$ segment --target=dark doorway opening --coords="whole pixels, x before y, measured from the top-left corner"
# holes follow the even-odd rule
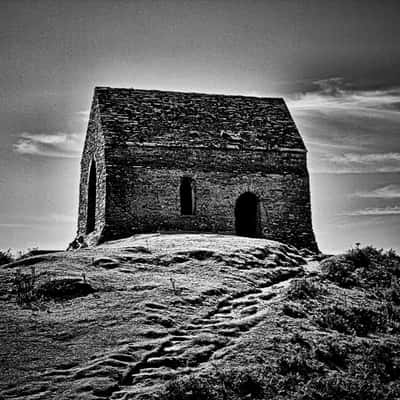
[[[194,197],[194,184],[193,180],[189,177],[181,177],[180,193],[180,197],[181,215],[193,215],[195,210]]]
[[[259,237],[259,209],[258,200],[255,194],[248,192],[246,192],[239,197],[236,202],[235,209],[235,229],[237,234],[241,236],[255,237]]]
[[[87,215],[87,219],[86,234],[93,232],[95,228],[96,212],[96,164],[94,159],[91,164],[89,176],[88,189]]]

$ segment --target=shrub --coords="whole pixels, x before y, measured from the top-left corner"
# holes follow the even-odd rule
[[[350,288],[358,284],[359,282],[358,278],[354,270],[355,270],[354,266],[351,262],[347,261],[342,257],[333,256],[325,260],[321,264],[322,276],[327,279],[333,282],[342,287],[346,288]]]
[[[360,336],[364,336],[379,331],[386,332],[387,328],[387,318],[382,309],[377,309],[358,307],[346,307],[335,305],[321,310],[322,314],[317,320],[317,322],[321,327],[335,330],[341,333]]]
[[[342,256],[335,256],[325,260],[321,264],[322,271],[324,277],[342,287],[348,288],[356,286],[364,288],[376,288],[391,287],[393,280],[397,281],[400,276],[400,257],[392,250],[385,252],[382,249],[378,250],[371,246],[360,249],[360,248],[350,250]]]
[[[278,359],[277,366],[277,373],[283,375],[295,374],[303,377],[307,377],[313,373],[320,370],[320,367],[316,365],[315,360],[311,359],[309,353],[302,351],[296,354],[292,355],[288,355],[282,356]]]
[[[38,298],[35,292],[35,286],[37,279],[37,277],[34,266],[31,269],[31,274],[22,274],[20,269],[16,270],[13,283],[17,297],[17,303],[20,305],[25,304],[29,304]]]
[[[234,383],[235,387],[235,391],[239,394],[240,397],[255,399],[256,398],[261,398],[263,394],[263,386],[261,380],[257,375],[246,372],[240,371],[234,375],[231,379]]]
[[[399,393],[397,389],[393,388],[389,390],[382,385],[379,379],[375,377],[367,380],[360,377],[348,376],[344,376],[336,372],[326,376],[316,377],[309,380],[302,390],[302,393],[295,398],[300,400],[335,400],[339,399],[344,400],[394,400],[398,398],[396,393]]]
[[[394,305],[393,303],[389,302],[385,302],[382,306],[383,311],[384,311],[387,323],[387,332],[390,333],[400,333],[400,307]]]
[[[23,250],[19,250],[14,260],[22,260],[33,256],[35,251],[39,250],[38,249],[38,247],[33,247]]]
[[[240,368],[231,370],[217,369],[206,376],[202,375],[195,375],[175,379],[169,382],[160,393],[156,394],[156,398],[166,400],[217,400],[240,399],[251,399],[264,398],[264,389],[262,381],[263,377],[261,369],[249,368]]]
[[[366,341],[361,346],[352,346],[342,341],[340,343],[332,342],[323,345],[324,351],[328,351],[336,361],[336,365],[343,364],[334,371],[325,368],[319,361],[315,359],[312,351],[301,350],[294,354],[285,354],[278,359],[276,365],[263,365],[257,364],[253,367],[228,370],[218,368],[214,371],[208,371],[201,375],[196,375],[178,378],[168,383],[163,390],[154,397],[160,400],[210,400],[281,399],[310,400],[398,400],[400,395],[398,356],[399,347],[393,342],[375,344],[371,345]],[[356,349],[360,354],[355,354]]]
[[[89,294],[95,292],[91,285],[86,282],[82,282],[79,278],[63,278],[61,279],[56,279],[50,280],[38,286],[35,290],[37,296],[42,298],[49,299],[64,299],[85,296]]]
[[[16,270],[13,281],[14,291],[17,297],[17,303],[20,305],[30,306],[35,302],[37,307],[41,301],[50,299],[59,300],[83,296],[85,296],[95,291],[90,284],[88,284],[84,278],[83,282],[78,278],[71,278],[51,279],[51,275],[47,272],[43,272],[39,274],[36,273],[35,267],[31,267],[31,273],[22,274],[20,269]]]
[[[349,262],[353,264],[355,268],[367,268],[371,265],[373,256],[376,256],[378,251],[372,247],[367,247],[362,249],[358,248],[348,250],[344,255],[344,259]]]
[[[335,340],[331,340],[325,344],[319,345],[315,350],[315,357],[322,362],[326,364],[331,368],[342,368],[346,366],[348,360],[349,348],[348,344]]]
[[[305,278],[300,278],[302,279],[297,279],[292,282],[287,291],[287,297],[291,300],[300,300],[313,299],[317,297],[317,296],[326,292],[319,283]]]
[[[394,343],[390,342],[382,342],[380,343],[374,343],[371,345],[366,345],[362,350],[361,356],[355,363],[350,366],[349,371],[352,375],[359,376],[363,376],[369,379],[377,376],[382,382],[388,383],[400,379],[400,366],[398,356],[398,348],[396,351]]]
[[[0,265],[4,265],[12,262],[13,260],[14,262],[14,257],[11,252],[11,249],[7,249],[9,250],[0,250]]]
[[[399,306],[400,304],[400,284],[397,282],[393,282],[393,285],[384,291],[384,297],[387,301],[392,303],[395,305]]]
[[[263,389],[261,369],[259,368],[247,368],[225,369],[220,369],[216,368],[215,375],[222,389],[223,398],[226,398],[228,394],[233,398],[239,397],[240,398],[249,398],[254,399],[263,397]]]
[[[188,378],[181,378],[175,379],[169,382],[165,387],[162,393],[157,397],[161,399],[170,400],[212,400],[216,398],[215,396],[216,394],[214,390],[212,390],[212,383],[209,377],[204,377],[192,376]]]

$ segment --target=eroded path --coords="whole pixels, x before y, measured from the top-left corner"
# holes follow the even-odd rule
[[[276,282],[264,287],[252,289],[229,296],[220,301],[217,308],[203,318],[196,318],[172,334],[167,336],[164,341],[153,348],[137,363],[128,367],[121,381],[121,389],[112,394],[112,399],[132,399],[143,393],[154,392],[161,381],[167,380],[180,375],[192,373],[198,371],[214,361],[223,358],[234,346],[237,341],[246,333],[258,325],[265,318],[267,305],[272,299],[276,300],[282,288],[289,284],[292,279],[302,273],[297,268],[282,274]]]

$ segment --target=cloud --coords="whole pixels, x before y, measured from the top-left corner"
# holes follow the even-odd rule
[[[393,184],[382,187],[369,191],[357,192],[351,195],[354,197],[368,198],[372,198],[391,199],[400,198],[400,184]]]
[[[0,227],[5,228],[9,228],[14,229],[12,228],[23,229],[30,228],[33,226],[29,224],[15,223],[0,223]]]
[[[394,118],[400,118],[400,87],[386,89],[374,90],[366,90],[352,89],[350,84],[344,82],[342,78],[337,77],[312,82],[315,89],[305,93],[301,93],[294,96],[289,101],[291,108],[295,110],[314,110],[320,112],[339,111],[355,115],[366,115],[383,118],[387,118],[390,114]]]
[[[31,221],[39,223],[61,223],[59,224],[75,222],[77,217],[70,215],[55,213],[51,213],[51,214],[40,216],[34,216],[28,217]]]
[[[400,127],[400,87],[388,88],[376,90],[355,88],[341,78],[336,78],[314,81],[310,90],[294,95],[288,102],[291,111],[303,135],[306,144],[309,149],[310,171],[317,173],[357,173],[396,172],[400,171],[400,145],[398,138]]]
[[[345,215],[350,216],[383,216],[400,215],[400,206],[394,206],[392,207],[385,207],[367,208],[353,211],[346,213],[345,214]]]
[[[392,172],[400,172],[400,153],[394,152],[390,152],[388,153],[372,153],[368,154],[350,153],[346,153],[337,155],[325,156],[326,159],[335,173],[374,173],[379,172],[383,173]]]
[[[0,226],[4,227],[15,228],[30,228],[34,227],[36,228],[41,226],[46,227],[50,225],[63,224],[70,224],[76,222],[76,216],[66,214],[56,213],[50,213],[46,215],[27,215],[17,216],[1,215],[1,218],[9,221],[0,223]]]
[[[83,110],[79,111],[76,112],[77,115],[85,120],[87,120],[88,119],[90,115],[90,111],[92,110],[88,109],[87,110]]]
[[[33,134],[28,132],[20,133],[17,143],[15,143],[13,147],[15,152],[21,154],[25,155],[27,154],[47,157],[66,158],[76,158],[80,156],[83,145],[83,135],[75,133],[36,134]]]

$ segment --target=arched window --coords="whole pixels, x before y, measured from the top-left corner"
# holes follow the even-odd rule
[[[87,213],[87,217],[86,234],[93,232],[95,228],[96,216],[96,164],[94,159],[91,164],[89,176],[88,187]]]
[[[193,179],[189,177],[182,177],[180,187],[180,197],[181,215],[193,215],[195,212],[195,202],[194,183]]]
[[[241,236],[255,237],[259,236],[260,226],[259,206],[258,201],[256,195],[250,192],[244,193],[237,199],[235,209],[235,225],[236,233]]]

